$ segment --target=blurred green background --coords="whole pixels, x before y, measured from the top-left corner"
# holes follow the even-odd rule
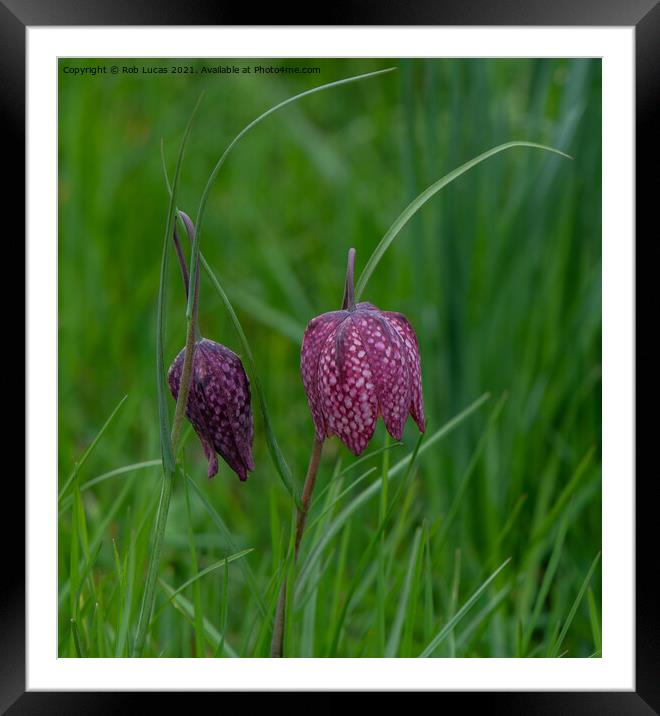
[[[85,482],[110,471],[160,458],[155,362],[156,296],[168,199],[161,170],[160,143],[162,137],[171,175],[183,130],[202,89],[206,92],[185,154],[178,205],[194,217],[205,181],[222,151],[242,127],[273,104],[313,86],[392,65],[398,71],[314,94],[279,111],[251,131],[232,151],[210,195],[201,248],[228,293],[250,342],[281,446],[300,485],[313,439],[313,427],[299,373],[299,342],[308,320],[341,304],[347,249],[356,246],[358,273],[383,234],[409,201],[436,179],[486,149],[511,140],[539,141],[572,154],[574,161],[520,147],[494,156],[447,187],[422,208],[386,254],[364,292],[364,300],[407,315],[419,335],[429,436],[485,393],[491,398],[424,453],[385,531],[374,566],[360,570],[360,559],[379,525],[379,497],[362,504],[326,546],[308,594],[297,603],[290,623],[289,654],[326,656],[347,595],[355,590],[341,633],[338,656],[382,656],[395,643],[397,656],[417,655],[507,556],[513,559],[435,650],[434,656],[600,656],[600,567],[584,582],[601,545],[601,69],[599,60],[311,60],[59,60],[59,466],[61,486],[120,400],[128,397],[80,471],[80,511],[73,509],[70,495],[59,504],[60,655],[126,656],[134,634],[161,475],[158,465],[136,466],[85,488]],[[170,603],[161,584],[147,656],[221,655],[226,642],[240,656],[268,654],[268,619],[260,615],[240,561],[252,570],[258,590],[268,601],[291,522],[291,505],[266,450],[261,419],[255,402],[255,470],[243,485],[222,461],[217,478],[207,481],[204,456],[194,433],[185,445],[185,466],[231,534],[230,541],[202,502],[176,482],[162,559],[161,579],[173,588],[238,549],[254,548],[250,554],[199,579]],[[202,333],[240,353],[240,344],[219,296],[203,274],[200,315]],[[170,262],[165,357],[170,363],[186,341],[183,290],[174,259]],[[376,469],[331,509],[330,521],[383,471],[383,454],[393,465],[410,452],[418,436],[411,420],[401,445],[362,464]],[[114,65],[192,66],[198,73],[74,76],[63,69]],[[202,65],[257,65],[320,67],[319,74],[201,75]],[[326,443],[317,493],[355,459],[335,438]],[[386,433],[380,424],[370,447],[383,447]],[[358,467],[342,478],[342,490],[361,474]]]

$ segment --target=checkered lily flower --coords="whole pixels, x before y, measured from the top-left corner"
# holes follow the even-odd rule
[[[335,434],[355,456],[362,453],[373,435],[378,417],[382,415],[388,432],[397,440],[401,439],[405,422],[410,413],[421,432],[425,431],[419,346],[414,330],[406,317],[399,313],[384,311],[367,302],[355,304],[353,281],[355,250],[349,251],[346,285],[342,310],[325,313],[311,320],[304,334],[301,351],[301,371],[318,441]]]
[[[208,463],[208,478],[213,477],[218,471],[217,452],[242,481],[247,480],[248,472],[254,470],[252,452],[253,432],[253,422],[249,381],[239,357],[226,347],[208,339],[202,338],[195,343],[191,384],[185,413],[193,426],[202,444]],[[178,396],[185,353],[185,349],[179,353],[168,372],[168,381],[171,392],[176,401]]]

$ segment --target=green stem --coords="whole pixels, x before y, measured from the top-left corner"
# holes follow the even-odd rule
[[[176,467],[174,454],[182,428],[173,429],[171,437],[168,424],[167,385],[164,362],[163,337],[168,251],[174,221],[178,184],[184,151],[192,126],[193,120],[202,98],[203,92],[191,114],[180,145],[167,215],[161,265],[157,312],[156,354],[159,422],[163,469],[163,479],[161,487],[161,494],[155,522],[152,550],[149,556],[145,586],[139,614],[136,636],[132,652],[133,657],[141,657],[148,632],[154,604],[156,582]],[[186,401],[189,385],[184,393]]]
[[[173,450],[176,455],[176,447],[180,437],[183,426],[183,421],[189,394],[192,376],[193,357],[196,339],[196,321],[192,319],[188,321],[186,344],[179,392],[173,422],[171,437]]]
[[[342,310],[348,310],[352,311],[355,307],[354,273],[356,249],[350,247],[348,254],[347,272],[346,274],[344,294],[342,304]]]
[[[323,441],[315,438],[301,498],[302,508],[296,508],[296,527],[294,547],[294,565],[297,560],[300,545],[304,531],[308,512],[319,466],[322,451]],[[287,587],[287,581],[285,577],[280,589],[276,611],[271,646],[271,658],[283,658],[283,642],[285,619]]]
[[[154,602],[156,581],[169,509],[175,471],[164,468],[160,499],[154,529],[153,542],[147,574],[143,603],[139,618],[136,638],[133,651],[133,657],[141,656],[145,643]],[[194,349],[196,333],[196,321],[197,311],[188,323],[188,329],[185,355],[181,381],[171,436],[172,450],[175,455],[183,426],[184,408],[187,402],[192,375],[192,360]],[[199,281],[197,281],[196,292],[198,292]]]
[[[176,447],[180,437],[191,383],[195,345],[199,338],[198,321],[199,293],[200,281],[198,264],[195,274],[192,289],[192,312],[187,322],[187,333],[183,367],[173,423],[171,438],[174,453],[176,456]],[[194,244],[196,231],[186,215],[180,212],[184,218],[190,240]]]

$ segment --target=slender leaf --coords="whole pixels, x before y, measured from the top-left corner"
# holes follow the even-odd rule
[[[510,561],[512,558],[508,558],[472,595],[455,615],[451,618],[423,651],[420,655],[421,658],[427,658],[433,655],[437,648],[452,631],[479,598],[481,595]]]
[[[205,568],[199,571],[192,577],[179,587],[170,595],[169,599],[171,599],[190,586],[196,583],[198,580],[222,567],[224,567],[254,551],[254,548],[248,548],[217,561]]]
[[[224,636],[219,633],[208,619],[204,616],[203,621],[204,634],[207,640],[216,651],[221,644],[228,658],[238,658],[238,655],[227,642]],[[183,595],[179,594],[172,596],[175,590],[161,578],[159,583],[167,595],[172,598],[172,603],[185,617],[192,625],[193,619],[193,606]]]
[[[352,500],[337,517],[331,522],[322,538],[314,546],[300,569],[296,587],[301,588],[313,563],[319,558],[323,550],[353,514],[372,497],[380,492],[382,478],[379,478]],[[447,435],[489,399],[490,394],[484,394],[464,410],[436,431],[420,445],[419,450],[420,456],[438,441]],[[410,464],[413,454],[411,454],[396,463],[389,471],[390,479],[399,474]]]
[[[549,652],[549,656],[556,656],[571,625],[580,604],[595,570],[600,559],[601,554],[599,551],[592,563],[579,591],[577,596],[572,605],[565,621],[557,638]]]
[[[202,491],[196,484],[189,475],[185,474],[185,478],[189,483],[193,490],[216,525],[224,536],[231,550],[235,553],[239,552],[235,544],[230,531],[227,527],[225,523]],[[251,593],[255,600],[263,616],[268,613],[256,581],[254,574],[245,560],[241,560],[239,564]]]
[[[292,103],[310,95],[324,90],[384,74],[392,71],[397,68],[388,68],[383,70],[367,73],[343,79],[312,88],[288,98],[267,110],[243,128],[229,144],[211,172],[201,198],[196,220],[196,234],[191,253],[190,270],[189,297],[187,312],[188,318],[192,315],[194,280],[198,262],[200,240],[205,209],[209,194],[218,173],[233,147],[252,129],[270,115]]]
[[[115,416],[126,400],[128,396],[126,394],[119,402],[91,443],[85,451],[78,462],[75,464],[74,469],[67,479],[64,485],[60,490],[58,496],[58,502],[63,498],[79,471],[82,467],[103,435]]]
[[[415,566],[417,562],[419,548],[421,536],[421,528],[418,528],[415,533],[409,559],[408,566],[404,583],[399,599],[397,611],[394,622],[391,629],[385,652],[385,657],[393,657],[397,655],[401,634],[409,600]]]
[[[551,152],[567,158],[572,159],[569,155],[559,150],[540,144],[522,141],[514,141],[499,145],[481,154],[447,174],[432,184],[408,205],[391,226],[372,253],[359,277],[355,290],[355,301],[359,300],[368,281],[386,251],[395,239],[401,230],[418,210],[432,197],[439,191],[456,179],[485,160],[503,151],[517,147],[524,147],[535,148]]]
[[[541,611],[546,599],[558,567],[562,549],[568,525],[567,514],[565,513],[557,531],[557,535],[555,541],[548,565],[545,571],[541,585],[530,617],[523,633],[521,655],[524,656],[527,652],[530,640],[539,618]]]

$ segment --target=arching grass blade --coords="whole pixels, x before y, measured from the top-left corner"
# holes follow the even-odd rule
[[[551,152],[567,158],[572,159],[569,155],[557,149],[536,143],[521,141],[514,141],[499,145],[481,154],[450,172],[432,184],[408,205],[391,226],[379,243],[368,260],[357,282],[355,293],[356,302],[359,299],[369,279],[386,251],[406,224],[421,207],[440,190],[471,169],[487,159],[503,151],[516,147],[526,147],[539,149]]]

